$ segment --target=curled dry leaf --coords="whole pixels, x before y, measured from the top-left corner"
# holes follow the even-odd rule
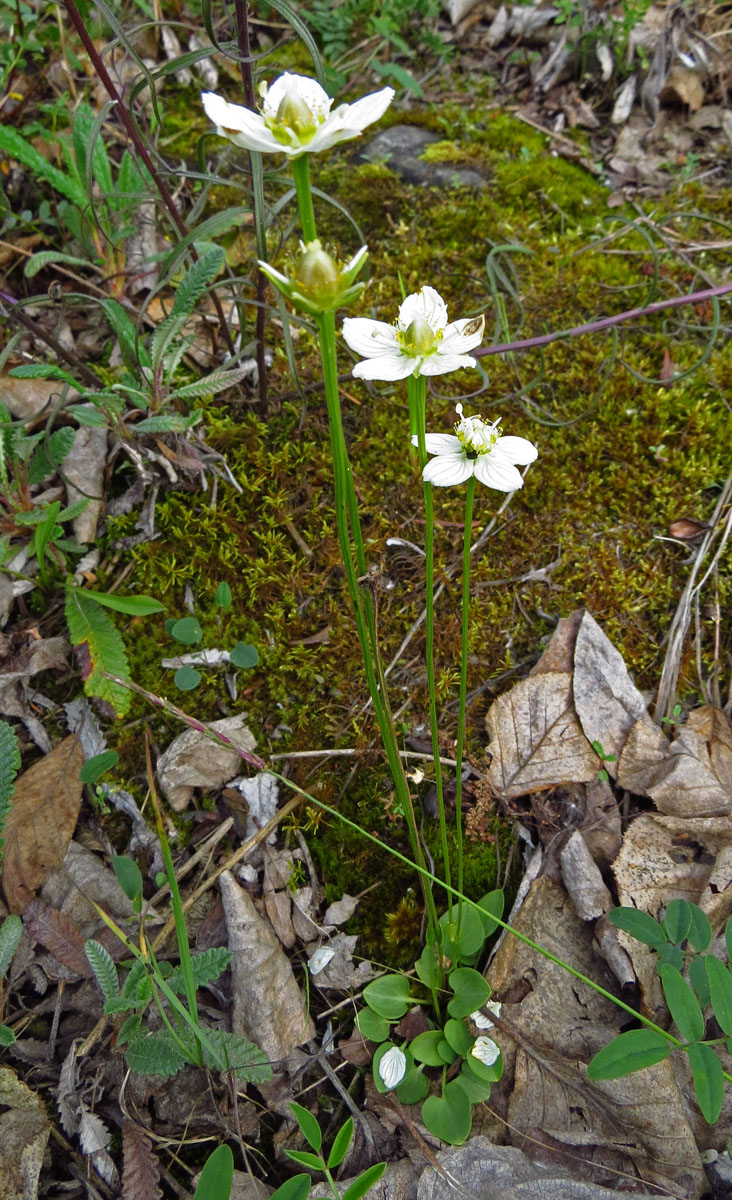
[[[226,871],[221,874],[221,893],[228,931],[228,944],[232,953],[233,1031],[254,1041],[272,1061],[277,1062],[286,1058],[299,1045],[310,1040],[314,1034],[314,1025],[308,1014],[306,1000],[297,983],[291,966],[270,925],[259,915],[252,899],[236,882],[230,872]]]
[[[60,743],[47,755],[21,775],[18,780],[5,826],[5,849],[2,880],[6,901],[11,912],[21,913],[53,869],[63,861],[78,818],[83,786],[78,775],[84,758],[79,740],[72,735]]]
[[[573,693],[576,712],[585,735],[590,744],[598,741],[607,755],[618,757],[635,723],[645,711],[645,702],[642,695],[632,682],[621,654],[613,645],[590,614],[584,612],[577,632],[574,660]],[[611,760],[602,763],[608,773],[615,778],[618,762]]]
[[[595,920],[607,912],[612,906],[612,899],[600,872],[589,851],[580,832],[575,829],[560,854],[563,880],[578,916],[584,921]]]
[[[651,797],[659,811],[671,815],[690,817],[715,817],[732,813],[732,723],[723,711],[709,706],[704,706],[692,712],[672,744],[648,717],[643,717],[634,727],[619,761],[618,782],[628,790]]]
[[[493,758],[489,772],[490,785],[507,800],[565,782],[584,782],[593,779],[598,771],[599,761],[581,728],[572,703],[572,675],[567,672],[550,672],[528,677],[494,702],[485,719]]]
[[[37,1200],[39,1177],[50,1132],[50,1124],[43,1101],[18,1079],[10,1068],[0,1066],[0,1106],[3,1110],[0,1114],[0,1196],[5,1200]]]
[[[68,505],[72,505],[79,500],[87,500],[86,508],[72,521],[75,536],[80,546],[92,542],[96,535],[97,526],[104,504],[104,480],[106,467],[108,431],[106,427],[80,426],[76,431],[71,449],[63,461],[63,474],[66,485]]]
[[[234,750],[215,742],[203,732],[189,729],[177,737],[160,757],[157,768],[157,774],[159,785],[169,803],[177,811],[184,810],[191,802],[197,788],[209,793],[221,787],[236,774],[241,764],[241,758]],[[210,723],[211,728],[223,734],[244,750],[250,752],[254,750],[256,743],[242,714]]]
[[[91,978],[92,972],[84,952],[84,938],[72,921],[64,914],[46,905],[38,897],[28,903],[23,914],[23,924],[26,931],[34,940],[45,948],[62,967],[83,978]]]

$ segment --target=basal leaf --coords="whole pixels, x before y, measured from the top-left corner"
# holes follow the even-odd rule
[[[163,1029],[148,1034],[144,1034],[133,1039],[128,1046],[125,1055],[125,1059],[130,1069],[141,1075],[150,1075],[173,1076],[183,1068],[188,1060],[181,1048],[168,1031]]]
[[[131,700],[130,690],[104,677],[106,673],[129,680],[129,668],[122,638],[111,620],[96,601],[81,589],[70,585],[66,590],[65,613],[72,645],[85,647],[88,657],[88,663],[82,667],[86,694],[98,697],[109,702],[121,717],[129,710]]]
[[[119,994],[119,984],[116,966],[111,956],[104,946],[93,939],[89,939],[85,944],[84,950],[89,963],[106,1002],[115,999]]]

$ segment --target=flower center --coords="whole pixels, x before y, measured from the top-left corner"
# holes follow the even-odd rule
[[[490,453],[501,436],[500,419],[491,424],[487,423],[479,416],[463,417],[462,412],[462,405],[457,405],[457,411],[460,419],[454,426],[456,435],[469,458],[476,458],[480,455]]]
[[[331,299],[338,294],[340,287],[340,272],[334,259],[323,249],[319,240],[315,240],[307,245],[297,270],[295,278],[301,289],[305,294],[321,300]]]
[[[415,318],[410,324],[405,331],[397,331],[397,338],[403,354],[412,357],[423,357],[434,352],[442,336],[441,330],[435,333],[427,322],[421,318]]]
[[[265,122],[277,138],[284,143],[291,143],[293,135],[297,142],[306,144],[312,139],[316,132],[319,121],[306,102],[295,89],[289,89],[282,98],[274,118],[265,118]]]

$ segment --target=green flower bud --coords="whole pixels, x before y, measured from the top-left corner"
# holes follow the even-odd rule
[[[341,287],[341,274],[335,261],[322,247],[320,240],[308,244],[298,267],[295,278],[301,292],[307,297],[328,308],[340,293]]]
[[[310,140],[316,131],[317,124],[313,114],[303,99],[293,90],[289,90],[285,95],[279,105],[275,119],[275,124],[289,128],[302,143]]]
[[[401,337],[403,352],[410,356],[422,356],[430,354],[434,349],[436,341],[436,336],[428,323],[423,318],[415,318],[409,325]]]

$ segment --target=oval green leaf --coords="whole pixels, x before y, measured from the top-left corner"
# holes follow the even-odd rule
[[[364,990],[363,997],[367,1004],[375,1013],[389,1021],[398,1020],[406,1013],[409,1001],[409,982],[404,976],[396,975],[385,975],[369,983]]]
[[[464,1020],[449,1019],[445,1024],[444,1031],[444,1035],[447,1042],[458,1055],[463,1056],[467,1054],[474,1042],[474,1038],[470,1034]]]
[[[472,1108],[470,1099],[458,1080],[454,1080],[445,1086],[442,1097],[430,1096],[425,1100],[422,1110],[422,1122],[432,1134],[451,1145],[461,1145],[467,1140],[472,1124]]]
[[[670,941],[679,946],[687,937],[691,927],[692,919],[689,903],[683,899],[674,899],[668,904],[663,922],[663,926]]]
[[[215,595],[215,602],[218,607],[227,608],[231,606],[232,602],[232,592],[227,582],[222,582],[218,584]]]
[[[170,633],[174,639],[186,645],[198,643],[203,638],[203,633],[199,621],[194,617],[186,617],[174,622],[170,629]]]
[[[502,889],[495,889],[485,895],[477,902],[485,936],[488,939],[499,927],[493,917],[502,918],[505,902],[505,897]]]
[[[322,1134],[316,1117],[306,1108],[295,1102],[291,1102],[289,1106],[305,1139],[314,1151],[320,1151],[322,1144]]]
[[[700,955],[695,957],[690,961],[688,969],[689,982],[693,988],[703,1010],[711,1004],[711,995],[706,966],[707,955]]]
[[[230,652],[230,660],[237,668],[244,669],[250,669],[257,665],[259,661],[259,655],[256,647],[250,644],[242,642],[238,642]]]
[[[428,988],[432,989],[440,986],[442,981],[436,953],[433,947],[426,944],[415,964],[415,972],[420,981]]]
[[[232,1151],[227,1145],[222,1144],[213,1151],[204,1164],[195,1193],[194,1200],[229,1200],[232,1188],[234,1164]]]
[[[201,673],[190,665],[186,665],[177,669],[174,676],[174,683],[179,690],[188,691],[195,689],[201,681]]]
[[[687,936],[690,943],[697,951],[702,952],[707,950],[712,940],[712,928],[708,918],[701,908],[697,904],[690,903],[689,907],[691,914],[691,925]]]
[[[686,1041],[693,1042],[701,1040],[704,1035],[704,1020],[702,1011],[695,994],[689,984],[685,981],[676,967],[670,964],[662,964],[658,971],[662,984],[667,1004],[672,1017],[681,1035]]]
[[[680,971],[683,969],[684,960],[684,956],[679,946],[669,943],[667,943],[657,948],[658,958],[657,965],[659,969],[662,964],[667,963],[672,965]]]
[[[613,925],[629,934],[643,943],[653,948],[657,948],[667,941],[666,934],[659,922],[646,913],[631,907],[619,907],[608,913],[608,918]]]
[[[134,901],[141,896],[143,884],[142,875],[135,861],[127,856],[112,856],[111,864],[118,882],[123,891],[129,900]]]
[[[424,1032],[416,1036],[411,1042],[409,1047],[415,1061],[433,1067],[443,1066],[443,1059],[439,1052],[438,1048],[443,1039],[443,1033],[439,1029]]]
[[[108,770],[115,766],[119,761],[119,757],[116,751],[106,750],[90,758],[84,763],[79,772],[79,777],[83,783],[93,785]]]
[[[490,1098],[492,1083],[480,1080],[465,1063],[458,1078],[458,1081],[465,1091],[472,1104],[480,1103]]]
[[[404,1079],[395,1090],[397,1098],[404,1104],[415,1104],[423,1100],[429,1091],[429,1081],[421,1069],[413,1068],[406,1073]]]
[[[344,1159],[347,1152],[354,1133],[354,1122],[352,1117],[349,1117],[336,1135],[327,1162],[328,1169],[332,1169],[338,1166]]]
[[[707,1123],[714,1124],[720,1116],[724,1097],[724,1084],[723,1069],[712,1047],[704,1043],[697,1043],[690,1046],[688,1050],[695,1092],[700,1109]]]
[[[470,1013],[480,1008],[491,995],[491,988],[483,976],[477,971],[471,968],[463,967],[455,970],[450,973],[448,981],[450,986],[455,994],[448,1004],[448,1011],[453,1018],[459,1019],[470,1015]]]
[[[587,1066],[587,1077],[593,1081],[618,1078],[663,1061],[670,1055],[671,1043],[660,1034],[648,1028],[642,1028],[621,1034],[596,1054]]]
[[[712,955],[708,955],[701,959],[705,967],[709,989],[710,1001],[716,1019],[723,1032],[727,1035],[732,1035],[732,975],[722,962]]]
[[[301,1165],[309,1167],[316,1170],[322,1170],[325,1161],[318,1155],[302,1151],[284,1150],[287,1157]]]
[[[356,1019],[356,1026],[363,1037],[373,1042],[380,1043],[388,1038],[390,1028],[389,1023],[367,1007],[358,1013]]]
[[[346,1189],[342,1196],[342,1200],[360,1200],[381,1177],[386,1169],[386,1162],[375,1164],[369,1168]]]
[[[311,1176],[307,1173],[301,1173],[290,1178],[272,1193],[270,1200],[307,1200],[312,1182]]]

